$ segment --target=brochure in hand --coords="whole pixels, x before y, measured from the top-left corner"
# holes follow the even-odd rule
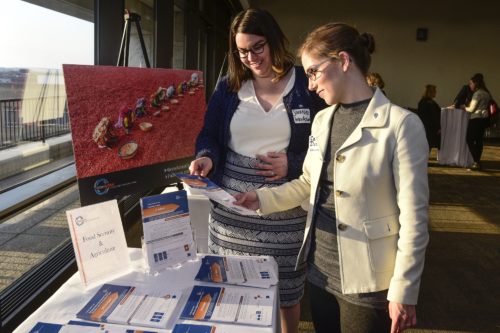
[[[158,328],[166,328],[169,320],[177,305],[181,295],[175,292],[167,291],[152,293],[148,293],[133,286],[125,286],[109,284],[104,284],[76,316],[80,319],[98,322],[121,324],[125,324]]]
[[[177,191],[143,198],[140,199],[144,236],[144,244],[147,255],[147,264],[151,270],[158,270],[184,262],[196,256],[196,248],[193,237],[188,206],[187,195],[185,191]]]
[[[274,295],[273,291],[263,289],[240,287],[223,287],[201,286],[194,286],[184,308],[181,313],[180,318],[190,320],[210,321],[265,326],[271,326],[273,313]]]
[[[245,215],[252,216],[258,215],[257,212],[234,204],[235,198],[230,194],[211,181],[207,178],[199,176],[184,174],[175,174],[190,190],[191,194],[196,194],[203,195],[216,202],[228,208],[241,215]]]
[[[229,257],[221,256],[207,255],[202,258],[200,269],[195,278],[195,280],[207,282],[231,284],[249,286],[261,288],[268,288],[273,285],[276,285],[278,281],[275,271],[275,267],[270,259],[266,257]]]

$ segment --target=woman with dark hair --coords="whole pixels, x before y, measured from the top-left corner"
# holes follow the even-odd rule
[[[302,68],[294,67],[294,56],[287,50],[288,42],[274,18],[264,10],[248,9],[235,16],[229,34],[228,73],[218,84],[209,102],[204,124],[196,143],[196,159],[190,164],[190,172],[196,175],[207,176],[227,191],[234,194],[258,188],[276,186],[298,177],[305,157],[312,121],[317,112],[326,106],[314,92],[307,90],[307,79]],[[279,279],[282,332],[297,332],[300,313],[300,300],[303,296],[305,276],[305,264],[301,264],[295,271],[295,264],[304,234],[306,212],[299,207],[264,217],[243,216],[212,202],[209,224],[209,252],[225,255],[272,255],[279,265]]]
[[[400,332],[416,324],[416,305],[428,238],[428,188],[427,173],[428,147],[423,126],[417,115],[390,102],[378,88],[373,90],[365,80],[375,46],[373,36],[366,33],[360,34],[355,28],[343,23],[331,23],[320,27],[309,34],[299,51],[309,80],[309,89],[313,90],[331,106],[319,112],[314,121],[301,177],[278,187],[262,189],[238,195],[236,203],[251,209],[259,209],[262,215],[298,206],[308,199],[309,205],[305,236],[298,263],[308,262],[308,283],[313,323],[317,333],[330,332]]]
[[[418,110],[417,112],[424,126],[427,140],[429,145],[429,151],[434,147],[440,149],[441,117],[441,108],[434,99],[436,96],[437,90],[435,85],[427,84],[421,99],[418,104]]]
[[[477,73],[469,80],[469,86],[473,93],[472,98],[468,106],[464,105],[461,106],[462,109],[470,113],[470,118],[467,129],[466,140],[474,162],[471,169],[476,170],[480,170],[481,168],[480,161],[483,149],[483,137],[489,121],[489,108],[491,96],[485,84],[483,75],[481,73]]]

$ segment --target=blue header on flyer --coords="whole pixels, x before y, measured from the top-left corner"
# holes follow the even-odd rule
[[[105,283],[92,298],[76,316],[77,318],[85,320],[101,322],[107,322],[108,317],[125,297],[135,289],[135,287],[106,284]]]
[[[186,174],[181,174],[179,173],[175,175],[183,182],[191,188],[209,190],[216,190],[220,189],[220,187],[207,178],[199,176]]]
[[[187,194],[185,190],[179,191],[141,198],[141,207],[143,222],[146,223],[151,221],[189,213]]]
[[[210,320],[219,297],[223,291],[223,288],[219,287],[199,286],[194,286],[192,291],[180,316],[181,319],[202,320]]]
[[[204,325],[188,324],[176,324],[174,328],[172,333],[212,333],[213,326]]]
[[[58,333],[64,325],[59,324],[40,322],[38,322],[30,331],[29,333]]]
[[[203,281],[207,282],[222,283],[228,281],[226,272],[227,270],[227,265],[225,257],[215,256],[208,256],[208,255],[202,258],[202,263],[199,271],[195,278],[195,280]]]

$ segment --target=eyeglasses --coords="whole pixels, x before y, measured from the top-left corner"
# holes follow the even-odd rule
[[[263,53],[265,45],[267,44],[267,41],[262,41],[264,42],[259,42],[250,49],[242,49],[238,48],[238,50],[233,52],[236,54],[239,54],[239,57],[242,58],[247,58],[250,52],[251,53],[254,55]]]
[[[315,81],[320,78],[322,74],[326,69],[328,65],[323,68],[323,70],[319,70],[319,67],[323,64],[339,58],[334,57],[331,57],[319,63],[308,68],[308,69],[305,74],[308,79],[312,81]]]

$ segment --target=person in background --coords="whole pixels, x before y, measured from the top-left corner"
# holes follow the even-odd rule
[[[298,263],[308,261],[308,284],[313,322],[316,333],[349,332],[400,332],[416,324],[416,305],[428,238],[428,201],[429,195],[427,174],[428,148],[422,123],[417,115],[390,102],[378,88],[374,90],[366,83],[366,76],[375,46],[373,35],[366,33],[360,34],[355,28],[343,23],[329,23],[318,28],[309,34],[299,51],[309,82],[309,89],[313,90],[331,106],[319,113],[313,123],[308,152],[299,178],[275,188],[264,188],[236,196],[236,203],[251,209],[258,209],[262,215],[296,207],[304,203],[309,205],[306,232]]]
[[[472,96],[473,92],[470,88],[468,84],[464,85],[463,85],[461,89],[458,93],[454,100],[454,102],[452,106],[455,108],[459,108],[463,105],[467,105],[470,103]]]
[[[215,183],[232,194],[259,188],[277,186],[299,176],[306,153],[312,122],[317,112],[326,106],[316,94],[307,89],[308,81],[302,68],[294,67],[295,57],[287,49],[288,42],[274,18],[266,10],[248,9],[235,16],[230,29],[228,63],[228,74],[218,84],[209,102],[203,127],[196,141],[196,158],[190,165],[191,174],[210,177]],[[256,216],[243,216],[212,202],[209,223],[209,252],[222,255],[269,255],[275,258],[279,266],[279,280],[282,332],[297,332],[300,315],[300,301],[303,295],[306,267],[302,263],[295,271],[295,264],[304,234],[306,212],[299,207],[264,217]]]
[[[469,81],[469,87],[473,94],[469,105],[461,105],[462,109],[470,113],[470,118],[467,129],[466,140],[474,162],[471,168],[473,170],[480,170],[481,168],[480,161],[483,149],[483,140],[484,134],[489,122],[489,108],[491,96],[485,84],[483,75],[480,73],[475,73]]]
[[[433,147],[439,149],[440,149],[440,138],[441,128],[440,124],[441,114],[441,109],[437,102],[434,99],[437,93],[436,86],[431,84],[427,84],[421,99],[418,104],[418,110],[417,112],[424,126],[427,140],[429,145],[429,152]]]
[[[366,77],[368,85],[372,87],[377,87],[386,95],[385,91],[384,90],[385,84],[380,74],[375,72],[370,72],[372,73],[368,73]]]

